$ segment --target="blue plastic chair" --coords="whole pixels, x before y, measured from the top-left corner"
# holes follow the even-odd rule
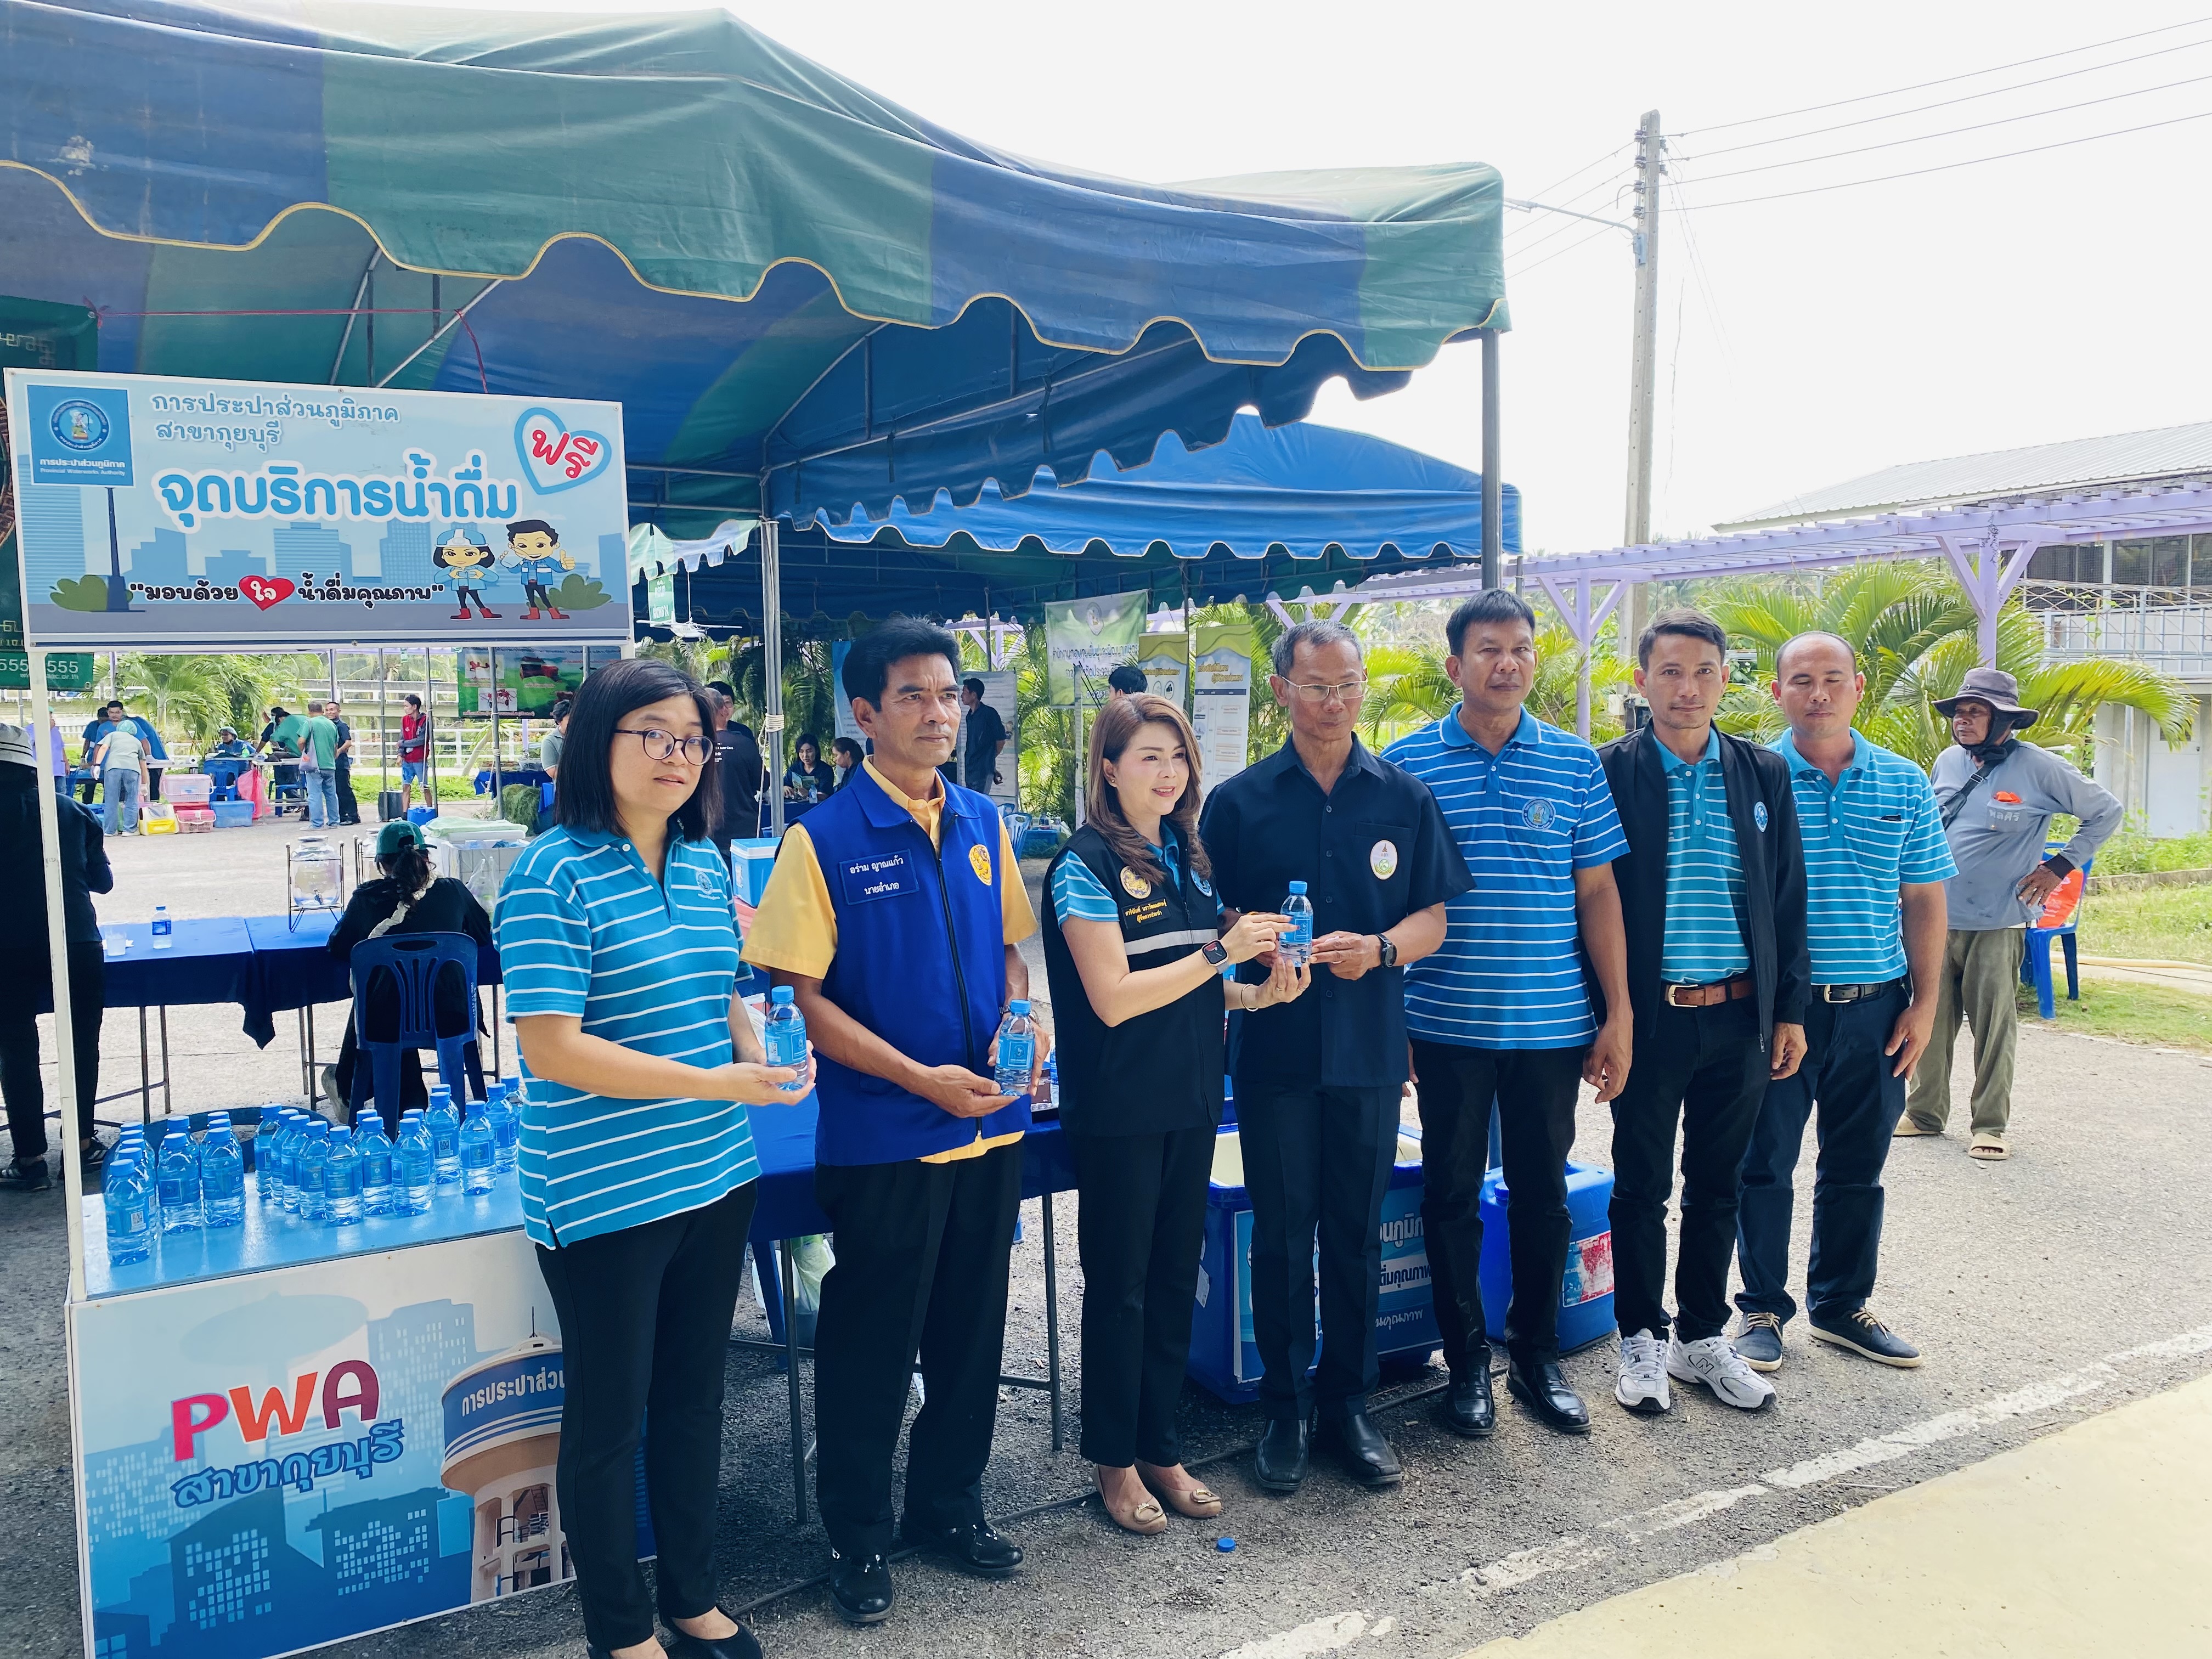
[[[404,1049],[435,1048],[441,1080],[458,1101],[466,1101],[472,1080],[477,1099],[484,1095],[479,1066],[471,1065],[470,1052],[475,1042],[473,1017],[463,1032],[448,1036],[437,1033],[434,987],[446,963],[454,964],[463,975],[467,1008],[477,1006],[478,950],[475,940],[461,933],[390,934],[355,945],[349,962],[355,1000],[354,1025],[360,1060],[355,1066],[349,1104],[354,1116],[372,1095],[389,1133],[396,1133],[402,1108],[401,1057]],[[367,1030],[367,990],[375,971],[388,971],[397,990],[398,1034],[389,1040],[371,1041]]]
[[[2094,864],[2094,856],[2081,866],[2085,883],[2082,894],[2065,922],[2056,927],[2029,927],[2025,929],[2024,952],[2021,972],[2021,982],[2035,987],[2040,1018],[2047,1021],[2055,1019],[2055,988],[2050,947],[2055,939],[2063,951],[2068,989],[2067,1000],[2079,1001],[2077,937],[2078,921],[2087,898],[2086,881]],[[2046,854],[2062,850],[2059,843],[2047,845]]]
[[[218,757],[209,758],[204,763],[204,769],[210,780],[210,801],[234,801],[240,799],[237,787],[238,780],[244,772],[251,768],[251,763],[240,757]]]

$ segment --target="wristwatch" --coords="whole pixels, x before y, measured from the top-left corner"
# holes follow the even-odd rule
[[[1227,959],[1226,946],[1217,938],[1200,947],[1200,954],[1211,966],[1219,968]]]
[[[1377,934],[1381,967],[1387,969],[1396,966],[1398,960],[1398,950],[1394,941],[1386,934]]]

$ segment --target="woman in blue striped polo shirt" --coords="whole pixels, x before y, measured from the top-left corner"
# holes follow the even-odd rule
[[[714,1547],[726,1352],[759,1170],[745,1108],[802,1099],[813,1070],[768,1067],[747,1010],[734,993],[739,952],[726,871],[711,841],[721,800],[707,696],[690,677],[665,664],[633,659],[597,671],[582,685],[570,714],[555,829],[519,860],[502,886],[496,932],[509,1006],[531,1079],[519,1157],[525,1220],[562,1330],[564,1395],[556,1499],[579,1587],[591,1659],[659,1659],[652,1598],[636,1560],[634,1468],[641,1426],[650,1418],[645,1468],[658,1554],[659,1610],[682,1659],[758,1659],[759,1644],[715,1604]]]

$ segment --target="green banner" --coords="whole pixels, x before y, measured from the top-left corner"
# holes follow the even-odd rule
[[[647,579],[647,585],[648,625],[672,628],[675,621],[674,574],[672,569]]]
[[[1147,633],[1142,636],[1133,660],[1146,674],[1148,691],[1168,699],[1181,708],[1188,708],[1191,639],[1187,632]]]
[[[1048,697],[1053,706],[1099,707],[1108,697],[1107,678],[1114,668],[1135,661],[1145,622],[1144,593],[1096,597],[1045,606],[1048,656]]]

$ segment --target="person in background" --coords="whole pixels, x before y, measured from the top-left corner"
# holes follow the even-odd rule
[[[208,752],[208,757],[222,759],[243,758],[251,752],[248,746],[239,736],[234,727],[226,725],[218,728],[216,743]]]
[[[1380,1216],[1397,1152],[1401,1098],[1407,1074],[1403,968],[1431,954],[1446,937],[1446,905],[1474,884],[1433,796],[1416,778],[1367,750],[1355,734],[1366,678],[1357,636],[1338,622],[1307,622],[1285,631],[1274,646],[1270,685],[1289,722],[1290,738],[1275,754],[1212,788],[1200,830],[1222,900],[1231,914],[1281,912],[1290,880],[1306,883],[1313,910],[1313,1000],[1242,1015],[1231,1066],[1253,1219],[1251,1304],[1268,1425],[1257,1449],[1256,1478],[1269,1491],[1293,1491],[1304,1481],[1315,1436],[1334,1447],[1354,1480],[1372,1488],[1398,1485],[1403,1468],[1367,1407],[1379,1378],[1376,1325],[1381,1274]],[[1314,1357],[1316,1237],[1322,1337],[1318,1371],[1308,1378]],[[1273,970],[1264,960],[1238,970],[1248,984]]]
[[[708,695],[715,723],[713,736],[717,752],[724,811],[714,842],[727,862],[732,841],[756,839],[759,823],[759,797],[763,779],[764,762],[750,729],[734,719],[734,704],[726,694],[710,690]]]
[[[1194,1519],[1218,1516],[1222,1502],[1183,1468],[1175,1419],[1188,1359],[1217,1127],[1224,1114],[1224,1008],[1257,1009],[1295,1000],[1309,986],[1309,970],[1279,957],[1264,983],[1225,987],[1221,970],[1272,950],[1287,917],[1249,912],[1224,933],[1196,821],[1200,793],[1196,743],[1182,710],[1170,700],[1142,694],[1108,702],[1092,722],[1085,821],[1048,869],[1044,951],[1060,1034],[1060,1115],[1076,1161],[1084,1283],[1082,1455],[1091,1460],[1106,1513],[1126,1531],[1153,1534],[1169,1525],[1162,1503]]]
[[[145,717],[127,714],[124,703],[117,698],[105,706],[99,718],[86,726],[83,752],[88,761],[94,746],[111,731],[119,727],[130,730],[144,747],[149,787],[145,799],[159,801],[162,764],[168,757],[161,733]]]
[[[1144,693],[1147,690],[1148,683],[1143,670],[1133,664],[1123,664],[1114,668],[1108,676],[1109,701]]]
[[[100,779],[106,832],[111,835],[135,832],[137,828],[140,800],[149,796],[146,747],[131,724],[110,723],[91,753],[90,764]]]
[[[306,793],[309,824],[316,829],[332,827],[340,822],[340,805],[336,788],[337,732],[335,725],[325,716],[324,702],[311,699],[299,738],[301,758],[301,780]]]
[[[1788,1290],[1794,1176],[1809,1117],[1817,1110],[1817,1158],[1808,1286],[1808,1328],[1816,1340],[1892,1366],[1917,1367],[1921,1354],[1871,1313],[1884,1205],[1881,1174],[1911,1075],[1934,1030],[1945,928],[1944,881],[1955,872],[1929,781],[1914,763],[1871,743],[1850,725],[1865,687],[1850,642],[1818,631],[1792,637],[1777,653],[1772,693],[1790,728],[1772,746],[1787,764],[1795,792],[1806,867],[1810,983],[1805,1060],[1794,1074],[1767,1085],[1745,1161],[1738,1212],[1738,1260],[1744,1287],[1735,1300],[1744,1319],[1733,1346],[1753,1369],[1771,1373],[1783,1364],[1783,1326],[1798,1310]]]
[[[268,719],[253,749],[257,754],[265,749],[272,757],[296,758],[301,753],[300,738],[305,726],[304,717],[292,714],[280,705],[272,705],[268,710]]]
[[[1561,1433],[1589,1433],[1589,1411],[1560,1371],[1558,1327],[1571,1234],[1566,1170],[1581,1082],[1590,1082],[1601,1105],[1618,1097],[1631,1071],[1632,1034],[1625,936],[1613,863],[1628,850],[1601,765],[1587,741],[1538,720],[1524,708],[1536,672],[1534,612],[1510,590],[1490,589],[1460,604],[1446,623],[1447,672],[1462,699],[1444,718],[1391,744],[1385,756],[1431,788],[1465,859],[1476,888],[1449,902],[1444,945],[1406,975],[1407,1018],[1423,1131],[1423,1230],[1451,1382],[1442,1407],[1444,1426],[1468,1437],[1486,1437],[1496,1429],[1486,1317],[1478,1277],[1485,1235],[1480,1207],[1493,1100],[1500,1128],[1514,1290],[1504,1322],[1509,1391],[1540,1422]],[[1583,972],[1585,954],[1605,1000],[1602,1024],[1594,1015]]]
[[[717,1605],[715,1564],[727,1350],[760,1171],[747,1107],[796,1106],[811,1083],[811,1066],[770,1067],[737,987],[739,957],[727,872],[710,844],[721,797],[704,690],[672,665],[635,658],[594,669],[575,697],[553,829],[532,843],[503,882],[496,934],[517,1042],[529,1076],[518,1166],[525,1224],[560,1322],[564,1379],[557,1474],[559,1510],[576,1577],[589,1659],[664,1659],[653,1632],[656,1597],[637,1559],[639,1440],[653,1535],[658,1610],[677,1659],[758,1659],[760,1644]]]
[[[67,758],[66,745],[58,719],[49,714],[49,748],[48,769],[57,793],[66,800],[73,798],[70,784],[70,766]]]
[[[1626,925],[1635,1051],[1627,1085],[1613,1102],[1615,1188],[1610,1207],[1620,1348],[1615,1398],[1632,1413],[1656,1415],[1671,1410],[1670,1378],[1705,1385],[1722,1403],[1747,1411],[1771,1406],[1775,1389],[1742,1360],[1724,1334],[1742,1160],[1769,1084],[1793,1075],[1804,1056],[1808,970],[1804,859],[1788,764],[1774,751],[1722,732],[1712,724],[1728,684],[1727,634],[1702,611],[1662,611],[1640,635],[1635,683],[1649,701],[1650,724],[1598,750],[1630,848],[1613,867]],[[1674,1187],[1679,1120],[1682,1189],[1672,1332],[1663,1298],[1668,1254],[1666,1211]]]
[[[326,944],[331,956],[349,964],[354,949],[362,943],[395,933],[443,933],[465,935],[485,950],[493,943],[489,918],[474,895],[457,878],[435,876],[421,830],[400,818],[381,825],[374,854],[381,875],[358,885]],[[365,1094],[371,1084],[350,1009],[336,1064],[325,1070],[322,1086],[343,1121],[350,1121],[357,1079]],[[458,970],[441,969],[432,991],[435,1028],[441,1036],[469,1033],[474,1043],[477,1019]],[[397,1034],[398,996],[388,971],[378,971],[365,988],[356,984],[357,1006],[364,1008],[370,1039],[389,1041]],[[376,1102],[388,1133],[396,1135],[402,1110],[428,1103],[419,1054],[410,1048],[401,1054],[400,1100]]]
[[[429,734],[428,721],[421,696],[408,693],[404,698],[397,751],[400,765],[404,811],[411,811],[415,804],[414,793],[417,783],[423,785],[426,805],[429,802],[432,792],[428,780]]]
[[[359,805],[352,787],[351,776],[355,741],[353,729],[343,715],[339,699],[333,697],[325,701],[325,716],[331,722],[336,734],[334,787],[338,812],[336,822],[341,825],[360,825]]]
[[[550,710],[551,730],[541,741],[539,751],[539,767],[556,781],[565,740],[565,730],[574,701],[567,696],[556,699]]]
[[[832,764],[837,775],[837,787],[841,790],[849,785],[866,757],[860,744],[849,738],[839,737],[832,740]]]
[[[971,677],[963,681],[961,701],[965,714],[963,719],[961,781],[970,789],[987,795],[1001,781],[998,762],[1008,739],[1006,729],[997,710],[984,701],[985,684],[981,678]]]
[[[32,1194],[52,1185],[36,1011],[52,994],[37,761],[31,728],[0,724],[0,861],[18,878],[0,884],[0,935],[10,946],[0,955],[0,1085],[12,1143],[12,1158],[0,1167],[0,1191]],[[109,892],[114,884],[99,819],[90,810],[65,795],[56,802],[68,963],[79,1156],[88,1188],[95,1183],[106,1156],[94,1121],[101,1028],[105,1008],[103,945],[90,894]]]
[[[817,1497],[832,1554],[829,1588],[833,1607],[849,1622],[874,1625],[890,1616],[893,1462],[918,1353],[927,1397],[909,1437],[902,1528],[907,1540],[981,1577],[1009,1577],[1024,1556],[984,1518],[981,1485],[994,1435],[1029,1096],[1001,1092],[994,1075],[996,1034],[1010,1001],[1029,996],[1029,973],[1017,945],[1036,925],[1002,820],[988,799],[942,780],[960,721],[955,638],[931,623],[893,618],[854,641],[842,670],[842,690],[875,750],[852,781],[787,832],[745,945],[745,959],[792,989],[820,1055],[815,1197],[833,1224],[837,1260],[823,1283],[816,1343]],[[1033,1095],[1050,1042],[1040,1028],[1029,1074]]]
[[[794,759],[787,769],[782,781],[786,800],[817,801],[829,798],[836,790],[838,780],[835,769],[822,761],[817,741],[811,732],[801,732],[796,738],[793,747]]]
[[[2015,678],[1994,667],[1969,670],[1957,695],[1932,705],[1951,722],[1954,744],[1937,757],[1931,781],[1957,873],[1946,884],[1947,935],[1938,978],[1933,1037],[1919,1062],[1897,1136],[1940,1135],[1950,1117],[1952,1054],[1962,1017],[1972,1027],[1975,1058],[1968,1155],[1992,1162],[2010,1157],[2008,1137],[2017,1030],[2016,993],[2027,927],[2067,877],[2083,867],[2124,820],[2123,804],[2055,751],[2019,739],[2040,713],[2020,706]],[[2080,827],[2061,851],[2045,855],[2051,818],[2060,812],[2076,817]]]

